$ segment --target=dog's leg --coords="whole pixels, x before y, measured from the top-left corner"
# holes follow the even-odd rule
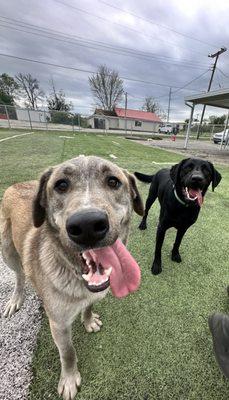
[[[145,230],[147,227],[146,220],[147,222],[148,213],[152,205],[155,201],[157,197],[157,188],[152,186],[154,185],[154,182],[155,181],[153,181],[150,188],[148,197],[147,198],[145,208],[144,215],[140,224],[139,227],[140,230]]]
[[[58,393],[61,397],[62,394],[64,400],[72,400],[75,396],[81,383],[81,376],[78,370],[77,365],[77,359],[75,350],[72,343],[71,336],[71,326],[67,326],[63,323],[61,325],[49,320],[52,336],[57,347],[59,351],[60,358],[61,364],[61,374],[58,386]]]
[[[81,318],[85,328],[87,332],[97,332],[101,329],[102,323],[99,315],[92,312],[92,306],[88,306],[82,313]]]
[[[159,224],[157,229],[156,242],[155,254],[153,263],[151,271],[152,271],[152,274],[157,275],[161,273],[162,271],[161,252],[162,247],[164,240],[165,235],[167,228],[166,228],[161,224]]]
[[[183,237],[187,229],[178,229],[174,245],[172,250],[171,257],[172,261],[174,261],[178,263],[180,263],[182,260],[179,252],[179,248]]]
[[[2,250],[3,260],[8,266],[11,269],[15,272],[15,276],[16,278],[14,291],[9,302],[7,303],[6,308],[4,314],[5,317],[9,317],[13,315],[17,311],[19,310],[23,302],[23,296],[25,280],[25,276],[22,267],[20,258],[17,252],[13,242],[12,235],[10,219],[9,221],[8,219],[3,221],[2,232]]]

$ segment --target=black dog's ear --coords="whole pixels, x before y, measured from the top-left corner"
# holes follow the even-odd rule
[[[46,206],[46,186],[52,172],[52,169],[48,169],[41,177],[39,183],[38,190],[33,202],[33,216],[32,214],[34,226],[37,228],[41,226],[44,223],[46,214],[45,208]]]
[[[134,211],[139,215],[142,216],[144,215],[144,206],[142,200],[142,199],[138,190],[135,177],[127,171],[125,169],[124,172],[125,173],[127,177],[129,182],[131,195],[132,199],[133,207]]]
[[[190,159],[188,157],[187,159],[183,159],[180,163],[173,165],[170,170],[170,176],[175,186],[176,186],[177,183],[179,178],[180,171],[184,163]]]
[[[214,165],[210,162],[209,163],[211,168],[212,174],[212,190],[213,192],[216,187],[217,187],[220,182],[222,178],[220,173],[215,169]]]

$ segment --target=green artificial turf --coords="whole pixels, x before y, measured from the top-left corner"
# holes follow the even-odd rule
[[[221,184],[213,194],[209,189],[198,221],[185,235],[181,247],[182,264],[176,264],[170,260],[170,253],[175,236],[175,231],[171,230],[167,233],[163,249],[163,272],[158,276],[152,276],[150,271],[155,241],[155,232],[158,219],[159,207],[157,201],[152,208],[148,222],[148,230],[142,232],[136,229],[141,217],[134,215],[128,247],[142,269],[142,283],[139,291],[121,300],[108,295],[101,303],[95,305],[95,309],[101,316],[103,323],[102,331],[94,335],[86,333],[78,318],[73,327],[73,338],[78,358],[78,364],[82,377],[82,390],[76,397],[80,400],[227,400],[229,395],[229,384],[220,372],[215,360],[212,349],[212,342],[207,323],[208,316],[215,311],[228,312],[228,299],[225,288],[229,284],[228,263],[228,254],[229,232],[228,228],[229,190],[229,167],[217,166],[223,177]],[[1,191],[14,182],[35,178],[48,166],[81,154],[89,155],[93,154],[112,160],[109,155],[115,155],[117,164],[128,169],[151,173],[165,166],[152,163],[177,162],[184,156],[137,144],[123,138],[91,134],[37,132],[33,135],[19,138],[0,143],[0,157],[2,165],[0,171]],[[58,399],[57,390],[60,368],[58,353],[51,337],[47,319],[44,318],[33,360],[34,378],[30,388],[30,400],[51,400]],[[138,184],[145,200],[148,190],[148,185]],[[73,137],[64,140],[60,135]]]

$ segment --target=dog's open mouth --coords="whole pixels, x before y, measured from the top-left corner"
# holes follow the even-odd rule
[[[82,276],[86,286],[90,291],[95,292],[103,291],[110,286],[113,294],[117,297],[123,297],[138,289],[140,282],[140,269],[137,263],[121,241],[119,238],[113,245],[102,248],[98,248],[90,250],[84,251],[81,255],[83,262],[83,272]]]
[[[200,207],[202,206],[203,202],[203,197],[202,190],[200,189],[196,189],[188,187],[185,187],[183,190],[184,195],[186,199],[192,201],[196,201]]]
[[[83,252],[81,255],[83,262],[84,267],[83,268],[83,272],[82,276],[85,284],[88,289],[93,292],[98,292],[104,290],[109,287],[110,283],[110,276],[112,269],[112,267],[111,267],[107,269],[104,268],[100,262],[97,266],[95,261]]]

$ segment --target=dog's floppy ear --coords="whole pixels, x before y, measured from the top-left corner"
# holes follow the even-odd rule
[[[215,187],[217,187],[220,182],[222,178],[220,173],[215,169],[214,165],[210,162],[209,161],[210,168],[211,166],[212,176],[212,191],[214,191]]]
[[[44,223],[46,214],[45,208],[46,206],[46,189],[47,183],[52,172],[52,169],[49,169],[42,175],[40,179],[37,193],[35,198],[33,202],[33,222],[35,227],[37,228],[41,226]]]
[[[142,200],[142,199],[138,190],[135,177],[127,171],[125,169],[124,172],[128,178],[130,189],[132,199],[133,207],[134,210],[138,215],[143,216],[144,214],[144,206]]]
[[[176,186],[177,183],[179,178],[180,171],[184,163],[188,160],[190,159],[188,157],[187,159],[183,159],[180,163],[173,165],[170,170],[170,176],[175,186]]]

